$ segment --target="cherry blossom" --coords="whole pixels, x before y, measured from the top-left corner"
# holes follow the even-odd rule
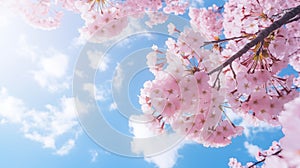
[[[212,6],[207,9],[203,8],[202,9],[192,8],[189,9],[189,15],[191,19],[191,21],[190,21],[192,26],[195,31],[204,32],[205,32],[206,37],[210,40],[218,39],[219,35],[221,35],[222,27],[222,16],[220,12],[219,11],[219,7],[215,5]]]
[[[294,78],[293,84],[297,87],[299,88],[300,86],[300,77],[296,78]]]
[[[295,70],[299,72],[300,72],[300,53],[299,55],[300,51],[298,51],[298,54],[293,54],[290,58],[290,65],[292,65]]]
[[[147,63],[151,72],[155,75],[155,79],[147,83],[143,89],[141,89],[140,102],[144,111],[148,115],[150,110],[153,114],[153,118],[157,120],[163,130],[165,125],[170,125],[175,130],[184,134],[187,134],[187,138],[203,144],[207,146],[213,146],[217,147],[227,145],[231,142],[231,138],[242,133],[242,128],[235,125],[222,116],[223,111],[221,107],[225,99],[224,95],[221,95],[216,89],[212,87],[207,71],[212,68],[209,66],[215,62],[214,52],[204,49],[199,50],[198,48],[203,45],[204,38],[201,34],[190,29],[186,28],[180,33],[177,41],[170,38],[165,42],[168,47],[166,53],[158,52],[158,46],[153,47],[155,50],[147,55]],[[194,58],[195,64],[191,63]],[[197,54],[195,51],[197,48]],[[165,60],[163,56],[165,54]]]
[[[299,95],[300,79],[291,74],[284,76],[280,75],[282,70],[289,65],[299,74],[300,70],[300,57],[299,0],[251,0],[247,1],[229,0],[221,7],[214,5],[207,8],[190,7],[188,2],[180,0],[132,0],[120,1],[98,0],[59,0],[55,1],[47,0],[25,0],[9,2],[8,6],[16,11],[32,26],[43,29],[51,30],[59,27],[62,19],[64,10],[75,12],[83,19],[84,25],[79,30],[81,39],[90,40],[94,42],[104,42],[118,36],[126,28],[131,17],[136,19],[146,16],[150,19],[144,22],[150,29],[159,24],[164,25],[168,19],[169,14],[181,15],[186,13],[190,18],[190,24],[182,28],[175,23],[168,23],[165,28],[169,34],[177,36],[165,41],[166,50],[162,52],[158,49],[165,47],[154,44],[150,53],[146,54],[148,69],[154,74],[154,79],[144,83],[143,87],[140,91],[139,100],[144,117],[152,121],[147,126],[154,132],[164,132],[168,128],[185,135],[187,139],[203,144],[204,146],[219,147],[225,146],[231,143],[231,139],[242,134],[243,128],[236,123],[232,122],[226,114],[226,108],[246,120],[251,119],[254,124],[263,121],[273,126],[282,126],[282,130],[285,136],[279,142],[274,142],[270,148],[257,154],[257,162],[249,162],[244,166],[234,158],[231,158],[228,165],[233,168],[258,167],[257,163],[264,162],[261,167],[300,167],[300,154],[299,138],[300,130],[295,123],[300,123],[300,117],[297,111],[300,101]]]
[[[298,93],[298,97],[288,103],[284,104],[284,111],[282,111],[279,117],[279,120],[281,124],[283,132],[286,135],[280,139],[280,143],[276,142],[272,143],[268,150],[262,151],[259,152],[256,157],[257,161],[256,163],[263,162],[265,163],[260,167],[264,168],[285,167],[287,168],[292,167],[299,167],[300,163],[300,157],[299,153],[300,149],[299,143],[299,136],[296,136],[300,133],[300,129],[294,123],[300,122],[300,116],[298,112],[298,108],[300,107],[300,97]],[[238,168],[245,168],[235,158],[231,158],[228,165],[233,168],[237,167]],[[246,166],[251,166],[255,164],[252,163]]]
[[[168,19],[168,16],[161,12],[149,12],[151,13],[147,13],[150,19],[150,20],[146,22],[146,26],[147,24],[151,29],[152,27],[152,26],[163,23]]]
[[[110,37],[116,36],[116,35],[120,34],[123,30],[123,29],[127,27],[128,21],[127,16],[120,16],[119,13],[120,8],[115,7],[117,8],[107,8],[102,10],[103,14],[100,15],[96,13],[98,12],[93,11],[87,15],[83,15],[83,19],[86,19],[85,26],[80,29],[79,31],[82,39],[90,39],[93,41],[102,41]],[[88,8],[84,8],[80,10],[86,10],[86,9],[90,10]]]
[[[188,6],[188,2],[186,2],[179,0],[168,0],[164,1],[166,2],[166,7],[163,8],[164,12],[168,14],[173,13],[176,15],[181,14],[183,14]]]
[[[176,27],[173,23],[169,23],[168,26],[168,31],[170,35],[174,34],[176,32],[180,33],[180,31],[176,29]]]
[[[78,11],[78,10],[75,4],[76,1],[74,0],[56,0],[56,2],[57,4],[62,6],[64,8],[71,11]]]
[[[292,101],[284,105],[285,110],[281,114],[279,119],[281,123],[283,128],[283,132],[285,135],[280,141],[280,143],[283,149],[282,155],[287,161],[290,166],[295,166],[295,167],[300,165],[300,153],[299,155],[300,148],[299,143],[298,143],[300,139],[299,137],[300,129],[294,124],[300,122],[300,117],[298,108],[300,107],[300,97],[298,97]]]
[[[26,0],[17,5],[18,10],[28,23],[35,27],[48,30],[54,29],[58,27],[59,27],[63,14],[63,12],[54,11],[50,12],[50,10],[54,10],[50,7],[54,4],[49,0],[41,0],[37,2],[33,2],[29,0]],[[50,13],[55,13],[51,15]]]
[[[206,9],[190,8],[189,13],[192,29],[178,30],[173,23],[169,23],[168,30],[170,34],[179,33],[179,38],[175,40],[170,38],[166,41],[167,51],[163,53],[151,52],[147,57],[150,70],[157,77],[152,82],[156,83],[162,74],[169,74],[173,77],[171,86],[179,85],[174,98],[156,95],[149,98],[144,96],[144,90],[141,91],[141,98],[146,98],[143,102],[149,101],[148,106],[154,108],[153,117],[159,120],[162,130],[165,124],[169,125],[175,130],[187,134],[187,137],[206,146],[224,146],[230,143],[231,138],[241,134],[242,127],[237,126],[227,120],[222,107],[225,102],[239,115],[252,120],[256,123],[263,121],[273,125],[280,125],[279,116],[283,109],[283,105],[297,96],[294,86],[297,81],[291,75],[282,77],[278,76],[281,69],[288,65],[287,57],[295,68],[298,63],[297,57],[298,48],[293,44],[298,44],[297,37],[299,30],[292,26],[279,28],[253,47],[240,58],[232,62],[231,67],[224,68],[217,74],[207,75],[209,71],[238,51],[240,47],[251,41],[263,29],[271,25],[275,19],[273,15],[282,11],[270,7],[268,3],[261,3],[254,1],[240,3],[233,0],[226,3],[224,7],[224,13],[220,13],[222,9],[216,6]],[[219,41],[223,30],[225,37],[230,39],[226,45],[213,44],[211,52],[203,48],[208,40]],[[164,90],[166,90],[167,82],[162,80]],[[289,6],[284,1],[280,1],[283,6]],[[155,92],[162,94],[160,89],[156,88]],[[231,165],[238,166],[237,162]],[[198,94],[193,92],[198,89]],[[164,54],[166,59],[162,59]],[[173,89],[168,90],[173,93]],[[222,91],[226,93],[221,95]]]

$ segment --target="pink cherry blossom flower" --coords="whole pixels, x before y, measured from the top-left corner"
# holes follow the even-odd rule
[[[237,161],[238,160],[234,158],[230,158],[228,165],[230,168],[244,168],[241,163]]]
[[[166,7],[164,7],[163,11],[168,14],[173,13],[176,15],[181,14],[183,14],[188,6],[188,2],[186,2],[179,0],[166,0],[165,3],[166,3]]]
[[[17,9],[18,7],[19,11],[26,21],[31,25],[35,27],[43,29],[48,30],[56,29],[60,24],[63,14],[63,12],[54,11],[50,12],[52,4],[50,0],[41,0],[37,2],[33,2],[29,0],[26,0],[19,4],[18,3]],[[55,13],[51,15],[50,13]]]
[[[145,24],[151,28],[155,25],[161,24],[166,22],[165,21],[168,19],[168,16],[161,12],[151,12],[146,14],[149,16],[150,20],[145,22]]]
[[[194,31],[202,32],[209,40],[214,40],[221,34],[222,28],[222,16],[218,10],[220,8],[215,5],[213,5],[213,6],[207,9],[201,8],[203,9],[190,8],[189,17],[190,15],[191,20],[192,21],[190,21]]]
[[[180,33],[180,31],[176,29],[176,27],[173,23],[169,23],[168,25],[168,29],[169,35],[173,35],[175,32]]]
[[[300,121],[299,109],[300,105],[300,97],[297,97],[297,98],[290,102],[284,105],[285,111],[282,112],[279,118],[280,123],[281,122],[282,126],[282,130],[285,135],[280,141],[282,148],[284,149],[282,154],[284,157],[288,162],[290,166],[299,166],[300,164],[300,152],[299,137],[300,130],[295,123],[299,123]]]

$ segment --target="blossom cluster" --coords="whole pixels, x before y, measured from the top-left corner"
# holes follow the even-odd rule
[[[284,110],[279,117],[281,123],[283,128],[283,132],[285,136],[281,138],[279,142],[273,142],[271,146],[268,150],[263,151],[259,151],[256,156],[257,162],[253,163],[251,161],[244,166],[234,158],[231,158],[228,164],[230,168],[244,168],[248,167],[257,168],[261,167],[264,168],[273,168],[277,167],[284,168],[299,168],[300,162],[300,147],[299,143],[300,137],[298,136],[300,132],[300,128],[294,123],[300,122],[300,117],[298,109],[300,106],[300,96],[292,101],[284,105]],[[260,163],[265,162],[260,166],[254,164],[256,163]]]
[[[95,41],[116,36],[122,32],[127,26],[129,17],[140,18],[147,14],[149,19],[146,23],[150,28],[168,21],[168,14],[181,15],[188,11],[190,19],[190,25],[183,28],[173,23],[169,23],[167,27],[170,35],[175,35],[176,39],[170,37],[165,43],[166,51],[160,50],[158,46],[153,45],[153,51],[147,55],[147,64],[155,79],[145,83],[138,98],[144,115],[152,120],[151,126],[154,131],[167,131],[167,129],[185,134],[186,138],[208,146],[218,147],[228,145],[233,137],[242,134],[242,127],[230,120],[227,114],[229,110],[243,118],[251,119],[254,124],[262,121],[275,126],[281,125],[285,136],[277,143],[273,143],[269,150],[260,152],[257,158],[258,162],[265,161],[264,167],[299,167],[299,136],[300,130],[295,123],[299,123],[300,117],[296,109],[300,107],[300,101],[298,89],[300,85],[300,78],[293,75],[281,76],[280,72],[289,65],[300,75],[300,45],[299,12],[295,17],[285,21],[283,25],[271,32],[244,53],[217,71],[212,70],[229,60],[245,46],[259,37],[260,33],[271,26],[292,10],[300,6],[299,0],[251,0],[245,1],[229,0],[221,7],[214,5],[207,9],[203,8],[189,7],[188,2],[180,0],[131,0],[121,1],[97,0],[17,0],[4,4],[15,9],[32,25],[36,27],[48,30],[58,28],[63,17],[62,8],[79,14],[85,23],[79,30],[81,38],[86,39],[93,37]],[[244,166],[235,159],[230,159],[229,167],[240,168]],[[246,165],[256,167],[253,162]]]
[[[144,16],[148,12],[154,12],[155,14],[150,15],[151,19],[148,25],[151,26],[161,22],[165,21],[167,16],[164,14],[184,14],[190,3],[179,0],[169,0],[165,1],[159,0],[128,0],[124,1],[104,0],[32,0],[17,0],[0,4],[12,9],[19,14],[31,25],[37,28],[48,30],[55,29],[59,27],[62,21],[64,10],[67,10],[79,14],[86,24],[79,30],[82,39],[88,40],[93,36],[91,35],[102,37],[111,37],[120,33],[127,25],[127,16],[136,17]]]
[[[147,115],[153,116],[154,120],[153,129],[163,129],[170,126],[172,130],[185,134],[187,138],[203,144],[206,146],[214,146],[216,147],[228,145],[232,137],[241,134],[243,129],[239,126],[234,125],[232,122],[223,116],[224,109],[223,108],[225,97],[221,90],[212,87],[209,75],[207,74],[208,70],[212,69],[214,64],[216,64],[217,52],[199,48],[204,44],[204,37],[199,33],[190,28],[186,28],[183,32],[179,33],[179,36],[177,40],[170,38],[165,42],[168,49],[164,52],[160,51],[157,46],[153,46],[153,51],[147,55],[147,63],[151,72],[155,75],[155,80],[145,82],[143,90],[141,88],[140,102],[143,112]]]
[[[143,112],[147,115],[152,115],[156,124],[160,129],[169,128],[181,132],[186,133],[188,138],[208,146],[223,146],[229,144],[232,137],[241,134],[242,128],[231,122],[225,112],[229,109],[243,118],[251,119],[254,126],[260,120],[275,126],[281,125],[279,118],[285,104],[299,95],[296,90],[297,80],[293,75],[285,76],[279,76],[279,72],[289,64],[297,71],[299,63],[299,34],[300,30],[296,28],[297,22],[292,22],[276,30],[244,54],[238,59],[231,62],[230,66],[222,68],[217,75],[208,73],[236,53],[246,44],[256,37],[260,31],[268,27],[286,12],[281,8],[277,8],[266,2],[253,1],[241,2],[234,0],[229,0],[222,8],[215,5],[207,9],[190,8],[189,12],[191,28],[185,28],[181,32],[174,23],[169,23],[168,28],[170,34],[178,34],[177,40],[171,39],[166,40],[167,52],[161,52],[157,48],[147,56],[149,69],[155,76],[154,80],[146,82],[144,87],[141,91],[140,100]],[[288,1],[278,0],[278,4],[290,10],[297,5],[296,1]],[[226,41],[225,45],[219,43],[223,31]],[[213,47],[206,47],[210,42]]]

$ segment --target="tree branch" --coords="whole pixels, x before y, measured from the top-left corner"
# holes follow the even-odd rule
[[[225,67],[232,63],[234,60],[240,57],[250,49],[254,46],[258,44],[260,42],[264,40],[264,38],[268,37],[269,34],[275,30],[276,30],[285,24],[296,16],[300,14],[300,5],[298,5],[298,6],[289,12],[288,12],[284,15],[278,20],[274,22],[268,27],[262,30],[255,39],[252,40],[248,43],[240,50],[227,60],[221,65],[209,72],[208,75],[210,75],[221,70]]]
[[[266,156],[265,158],[261,160],[254,163],[247,168],[252,168],[260,163],[264,162],[266,160]],[[278,154],[282,152],[282,149],[279,150],[271,155],[272,156],[278,155]]]

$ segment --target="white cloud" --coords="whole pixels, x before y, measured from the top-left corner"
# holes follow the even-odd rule
[[[262,149],[261,149],[256,145],[251,144],[247,142],[244,142],[244,146],[247,150],[247,151],[250,156],[255,158],[259,151],[262,151]]]
[[[71,77],[67,76],[67,72],[69,64],[68,56],[54,49],[48,48],[50,49],[43,50],[33,45],[29,45],[26,35],[21,35],[19,39],[18,44],[19,48],[17,50],[18,55],[31,61],[31,66],[33,69],[29,71],[33,78],[38,84],[40,86],[49,90],[50,92],[54,92],[62,89],[69,89],[71,81]]]
[[[96,92],[95,99],[99,101],[103,101],[107,100],[109,96],[110,90],[104,86],[103,85],[99,85],[97,86],[96,87]]]
[[[267,123],[263,121],[255,121],[255,123],[254,124],[253,119],[248,119],[250,118],[245,117],[239,125],[243,127],[244,127],[243,134],[248,138],[260,132],[270,131],[274,131],[275,130],[280,129],[280,127],[276,127],[272,126]]]
[[[243,117],[240,116],[233,112],[231,109],[227,108],[226,107],[225,111],[229,119],[234,123],[240,126],[244,127],[243,134],[248,138],[260,132],[271,131],[278,129],[279,129],[279,127],[275,127],[263,121],[259,121],[258,119],[254,119],[251,115],[243,115]]]
[[[130,121],[129,122],[129,127],[132,128],[132,133],[134,134],[134,138],[131,145],[132,149],[133,152],[137,154],[142,153],[147,157],[143,158],[148,162],[154,163],[155,164],[160,168],[172,168],[176,163],[177,159],[180,155],[178,154],[178,150],[183,147],[186,143],[190,143],[188,141],[184,140],[180,142],[177,142],[177,144],[174,144],[174,138],[178,140],[178,136],[173,133],[169,134],[164,134],[160,136],[159,140],[155,141],[144,141],[141,143],[138,138],[144,138],[151,137],[155,135],[152,130],[150,130],[148,126],[142,122],[134,122],[134,121],[139,119],[143,121],[147,120],[147,116],[146,118],[142,116],[132,116]],[[171,148],[156,155],[152,156],[149,155],[151,155],[162,149],[166,148],[167,147],[171,147]],[[169,146],[171,145],[169,144],[173,145],[175,146]],[[147,123],[150,124],[152,123]]]
[[[152,119],[144,115],[140,115],[136,116],[137,115],[133,115],[130,117],[129,124],[129,128],[131,128],[131,132],[135,137],[140,138],[145,138],[150,137],[156,134],[151,130],[149,129],[148,125],[141,121],[147,121]],[[139,122],[140,121],[142,122]]]
[[[241,120],[242,118],[231,110],[230,108],[223,108],[224,111],[225,109],[226,114],[231,121],[233,122],[237,122]]]
[[[98,85],[97,88],[94,84],[90,83],[85,83],[83,86],[83,90],[87,91],[90,95],[90,96],[95,98],[95,100],[102,101],[108,100],[107,99],[109,94],[109,90],[104,86],[102,85]]]
[[[204,5],[204,0],[192,0],[191,2],[191,6],[196,7],[203,7]]]
[[[83,86],[83,90],[87,91],[91,97],[94,97],[95,95],[96,88],[94,84],[90,83],[84,83]]]
[[[86,77],[86,74],[84,73],[85,72],[77,69],[75,71],[75,75],[79,77],[79,78],[83,78]]]
[[[110,104],[110,106],[109,110],[112,111],[117,109],[118,108],[116,102],[112,102],[114,103]]]
[[[19,47],[17,51],[18,54],[26,58],[31,60],[34,64],[36,62],[39,56],[38,47],[33,45],[29,45],[29,43],[27,39],[27,36],[23,34],[21,35],[20,36],[18,41],[18,45]]]
[[[61,155],[61,156],[64,155],[68,154],[71,149],[75,146],[75,141],[72,139],[69,140],[60,148],[56,151],[56,154]]]
[[[177,160],[180,156],[177,151],[185,145],[185,142],[183,141],[175,146],[171,149],[161,154],[151,157],[147,157],[144,159],[148,162],[151,162],[155,164],[160,168],[171,168],[175,165]],[[152,148],[154,146],[153,144]]]
[[[91,162],[96,162],[99,154],[97,150],[90,150],[89,152],[91,156]]]
[[[3,31],[3,29],[7,29],[7,28],[10,23],[11,16],[11,12],[5,8],[0,6],[0,31]]]
[[[104,52],[98,51],[87,51],[88,58],[90,62],[90,64],[89,64],[91,68],[95,69],[99,69],[99,71],[103,72],[107,70],[108,68],[108,64],[110,61],[107,54],[102,53]]]
[[[89,104],[84,103],[81,101],[80,101],[78,97],[75,97],[74,100],[77,112],[79,115],[86,114],[89,112]]]
[[[12,123],[19,123],[22,121],[22,117],[24,110],[25,112],[25,107],[23,101],[19,99],[8,95],[6,88],[1,88],[0,93],[0,119],[1,123],[11,122]]]
[[[117,42],[116,47],[121,48],[127,47],[125,48],[130,49],[132,47],[132,43],[133,39],[132,38],[134,37],[130,36],[126,38],[121,40],[122,41],[118,41],[118,44]]]
[[[49,104],[45,106],[45,110],[41,110],[31,109],[25,106],[24,102],[20,99],[8,95],[6,89],[2,87],[0,94],[0,119],[1,123],[12,123],[17,124],[21,126],[21,130],[25,137],[31,140],[41,143],[45,149],[46,148],[53,149],[57,155],[64,155],[68,153],[75,145],[75,141],[78,137],[81,132],[81,130],[77,120],[74,103],[74,99],[70,98],[62,97],[60,100],[60,106],[58,107]],[[67,138],[67,141],[61,140]]]
[[[47,52],[47,56],[39,58],[41,59],[37,62],[38,68],[39,69],[32,71],[32,73],[34,78],[42,88],[46,88],[50,91],[56,91],[60,89],[68,89],[69,87],[69,83],[70,79],[67,79],[70,77],[66,77],[67,70],[69,61],[67,56],[55,50],[51,50]]]
[[[77,48],[87,43],[87,40],[82,37],[76,37],[74,38],[73,38],[71,43],[71,47],[76,48]]]
[[[113,82],[112,84],[115,89],[119,90],[121,89],[124,78],[124,73],[122,68],[120,64],[118,63],[115,69],[115,74],[113,78]]]

